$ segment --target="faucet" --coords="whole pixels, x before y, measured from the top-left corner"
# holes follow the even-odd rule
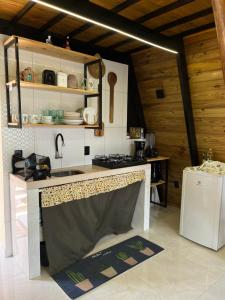
[[[61,152],[61,156],[59,153],[58,144],[58,138],[61,137],[62,142],[62,146],[65,146],[64,139],[63,135],[60,133],[56,135],[55,140],[55,159],[59,159],[63,158],[62,154]]]

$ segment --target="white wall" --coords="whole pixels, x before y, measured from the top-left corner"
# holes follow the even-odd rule
[[[11,158],[15,149],[22,149],[25,157],[33,152],[39,154],[46,155],[50,157],[53,168],[82,165],[91,163],[91,159],[97,154],[123,153],[130,154],[130,141],[126,139],[127,113],[127,96],[128,74],[128,66],[123,64],[104,60],[106,67],[106,73],[103,79],[103,121],[105,124],[105,133],[103,137],[94,137],[94,130],[81,128],[82,129],[38,128],[8,129],[6,122],[6,104],[5,94],[3,52],[2,41],[5,37],[0,34],[0,78],[1,122],[1,129],[2,141],[0,149],[0,156],[2,169],[0,169],[1,175],[0,216],[0,246],[3,239],[6,248],[10,249],[10,216],[9,193],[9,184],[8,175],[11,170]],[[84,100],[83,96],[36,90],[30,89],[22,89],[22,111],[29,114],[36,113],[40,113],[44,109],[63,109],[66,111],[74,111],[84,105]],[[37,80],[41,82],[41,74],[44,69],[48,69],[70,73],[78,73],[83,71],[83,65],[74,63],[44,55],[25,51],[20,51],[20,69],[30,66],[37,75]],[[114,124],[109,124],[109,86],[107,80],[107,76],[110,71],[117,73],[117,83],[115,87],[115,107]],[[64,137],[66,146],[63,149],[63,159],[55,159],[55,154],[54,139],[57,133],[62,133]],[[11,51],[9,56],[11,69],[15,68],[14,53]],[[90,146],[90,156],[84,156],[84,146]],[[90,104],[94,106],[96,102],[94,98]],[[14,91],[12,95],[16,100],[16,92]],[[6,227],[6,239],[4,236],[5,229]]]

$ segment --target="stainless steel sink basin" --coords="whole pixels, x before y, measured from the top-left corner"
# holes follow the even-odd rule
[[[77,170],[70,170],[66,171],[62,171],[56,172],[51,173],[51,176],[54,177],[60,177],[71,176],[75,175],[84,174],[84,172]]]

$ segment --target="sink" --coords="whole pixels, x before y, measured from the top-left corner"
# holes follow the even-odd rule
[[[67,171],[63,171],[55,172],[51,173],[51,176],[54,177],[63,177],[77,175],[84,174],[84,172],[77,170],[69,170]]]

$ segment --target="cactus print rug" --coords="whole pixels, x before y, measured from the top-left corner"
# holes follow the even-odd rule
[[[152,257],[162,251],[163,248],[139,236],[135,236],[131,238],[85,258],[68,267],[62,271],[52,276],[53,278],[64,291],[71,299],[75,299],[113,278]]]

